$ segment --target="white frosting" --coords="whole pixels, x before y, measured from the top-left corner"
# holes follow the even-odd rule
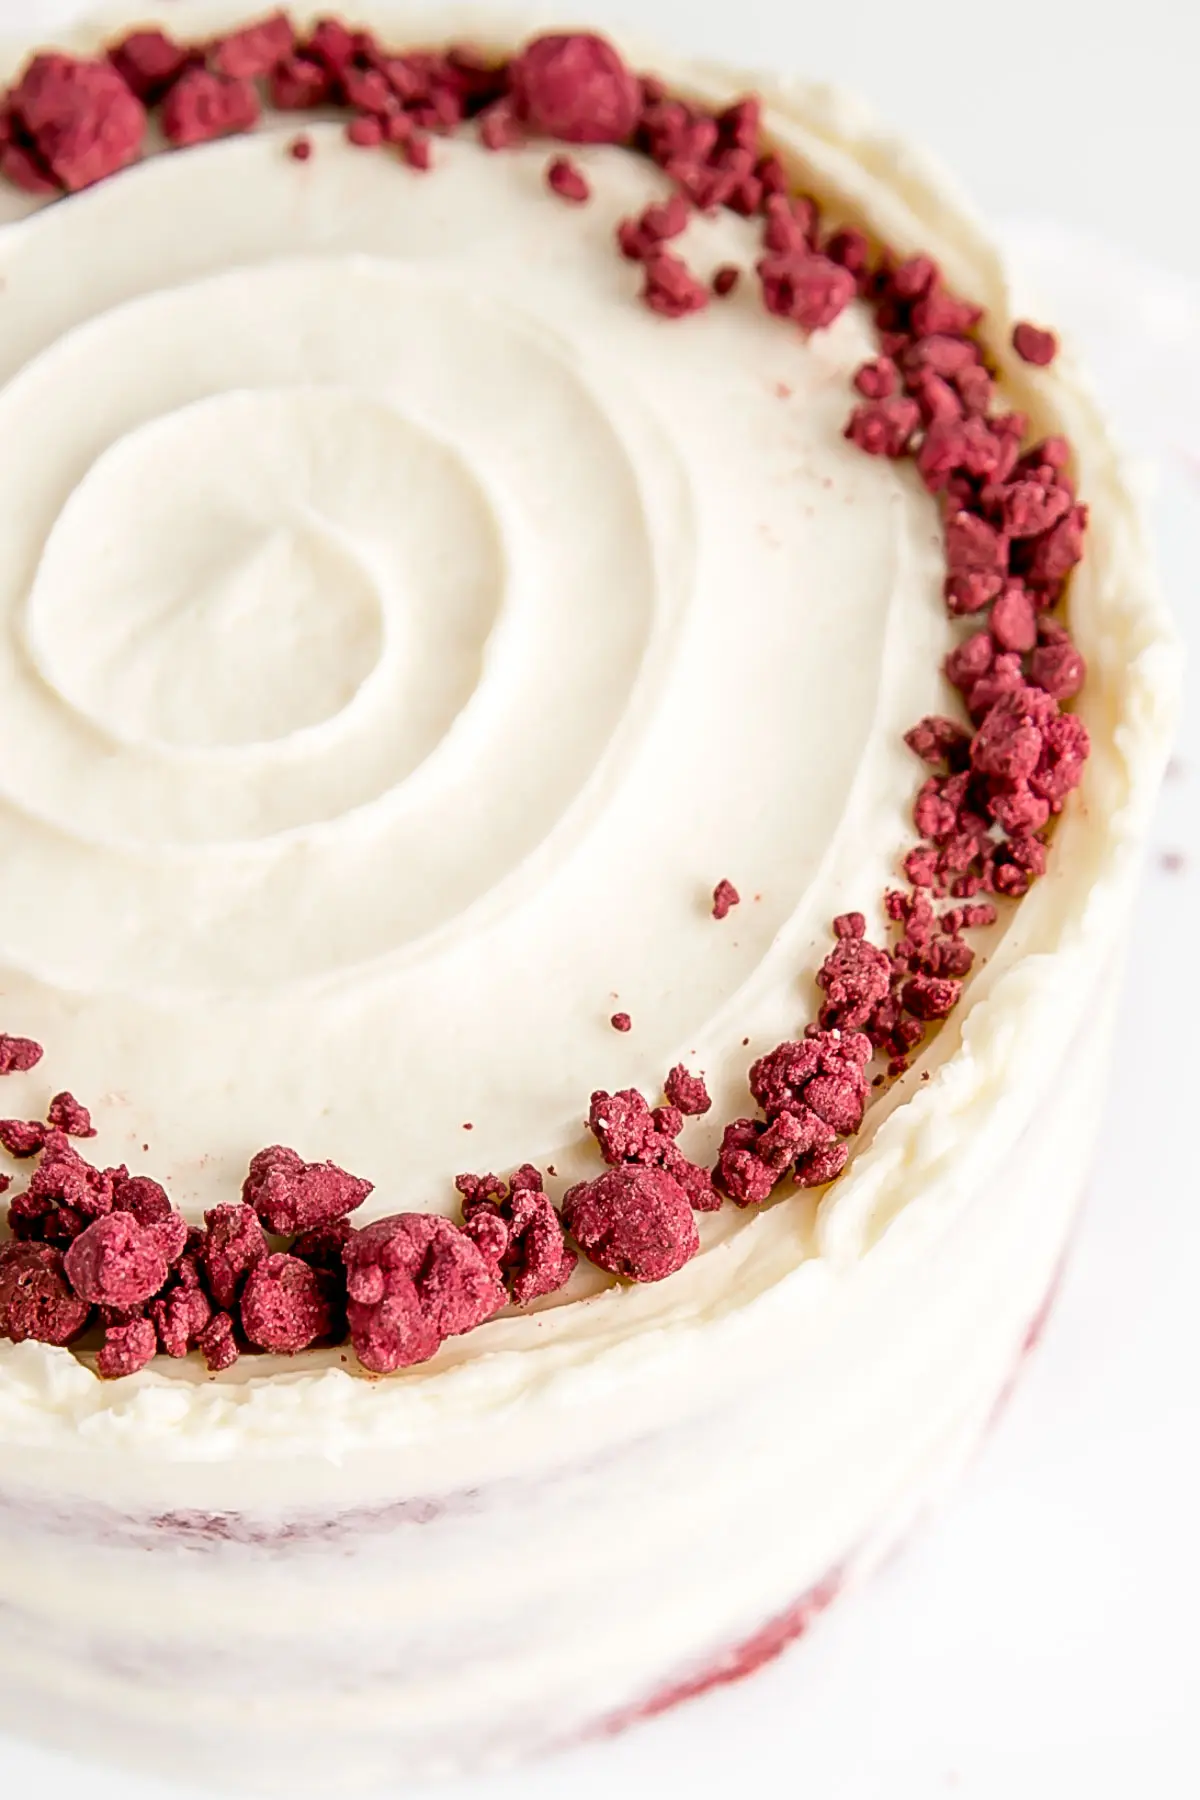
[[[855,311],[809,342],[763,315],[751,290],[677,325],[651,317],[611,243],[613,223],[662,190],[657,176],[610,149],[580,153],[596,199],[573,210],[544,188],[545,148],[488,157],[466,138],[436,147],[437,173],[422,178],[317,126],[312,161],[294,164],[277,132],[155,161],[2,234],[0,598],[0,965],[6,1024],[48,1044],[46,1065],[6,1084],[6,1110],[37,1112],[53,1085],[101,1100],[99,1152],[157,1173],[192,1209],[234,1193],[251,1150],[279,1140],[374,1179],[373,1209],[449,1205],[454,1171],[549,1159],[563,1175],[592,1165],[579,1126],[591,1086],[657,1085],[678,1057],[707,1071],[722,1119],[746,1108],[746,1062],[808,1017],[832,914],[877,902],[906,841],[918,772],[898,734],[945,700],[938,516],[910,471],[860,456],[839,435],[869,333]],[[980,299],[1013,402],[1073,439],[1093,530],[1070,610],[1091,670],[1084,706],[1095,754],[1057,838],[1052,873],[1007,919],[957,1016],[870,1121],[847,1172],[826,1194],[706,1221],[703,1253],[672,1281],[498,1319],[403,1377],[367,1383],[336,1353],[293,1365],[247,1359],[215,1382],[189,1363],[106,1386],[68,1352],[0,1345],[0,1436],[7,1479],[51,1508],[242,1510],[267,1519],[458,1493],[499,1510],[488,1529],[468,1510],[425,1532],[251,1578],[244,1560],[164,1582],[142,1553],[20,1549],[6,1594],[36,1620],[119,1592],[137,1630],[183,1659],[208,1633],[255,1644],[398,1608],[423,1684],[331,1698],[299,1682],[277,1718],[394,1732],[421,1766],[454,1753],[463,1692],[454,1644],[475,1644],[469,1689],[483,1740],[524,1745],[583,1723],[766,1615],[907,1512],[981,1426],[1063,1250],[1094,1126],[1113,968],[1175,705],[1177,667],[1118,460],[1068,353],[1042,374],[1015,364],[1006,346],[1018,306],[992,249],[938,175],[828,90],[684,67],[666,73],[705,96],[766,89],[772,133],[837,212],[940,259],[953,283]],[[50,1657],[44,1683],[121,1722],[138,1708],[132,1687]],[[570,1544],[595,1582],[598,1541],[622,1545],[604,1630],[546,1543]],[[694,224],[683,247],[698,270],[754,257],[753,233],[727,218]],[[167,1734],[209,1716],[192,1680],[193,1698],[158,1699]],[[727,874],[746,898],[723,926],[708,917],[707,894]],[[13,1630],[0,1655],[36,1672],[38,1635]],[[381,1622],[376,1672],[398,1654]]]

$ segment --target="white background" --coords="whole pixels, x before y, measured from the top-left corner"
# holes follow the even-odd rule
[[[1075,1800],[1193,1800],[1200,1792],[1200,1193],[1192,1064],[1200,1021],[1200,722],[1190,710],[1154,837],[1126,988],[1121,1044],[1098,1166],[1076,1254],[1046,1337],[1005,1417],[947,1509],[865,1593],[836,1606],[814,1635],[757,1677],[599,1747],[511,1775],[439,1790],[443,1800],[587,1800],[804,1794],[808,1800]],[[1184,277],[1200,277],[1200,106],[1200,12],[1182,0],[1140,0],[1136,7],[1078,0],[922,0],[798,5],[795,0],[592,0],[589,11],[692,48],[827,76],[860,89],[896,122],[940,152],[1002,228],[1043,295],[1043,311],[1084,342],[1121,427],[1155,483],[1153,507],[1165,578],[1194,657],[1200,651],[1200,293]],[[35,1800],[168,1800],[181,1792],[77,1767],[0,1741],[0,1794]],[[66,1],[0,0],[0,26],[52,23],[85,9]]]

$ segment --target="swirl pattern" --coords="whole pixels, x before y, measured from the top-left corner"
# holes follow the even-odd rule
[[[380,1204],[450,1204],[444,1180],[459,1165],[570,1145],[580,1096],[600,1076],[654,1085],[676,1054],[709,1050],[708,1025],[739,996],[775,994],[775,953],[823,925],[812,887],[846,821],[882,716],[915,717],[937,685],[936,555],[918,498],[897,475],[841,443],[847,376],[870,342],[854,314],[807,347],[736,301],[675,331],[634,306],[610,241],[614,223],[660,192],[661,178],[614,151],[588,152],[598,199],[580,216],[549,194],[536,150],[489,158],[468,141],[445,144],[436,182],[359,155],[324,128],[303,168],[271,133],[148,164],[15,227],[3,251],[9,313],[0,419],[8,446],[0,569],[0,847],[8,873],[0,955],[23,1027],[55,1042],[77,1088],[111,1095],[98,1120],[116,1158],[148,1143],[185,1205],[227,1195],[250,1151],[270,1136],[334,1156],[376,1180]],[[701,266],[750,254],[749,227],[729,215],[692,227]],[[700,898],[729,870],[757,897],[718,943]],[[636,1027],[619,1051],[605,1023],[618,998]],[[69,295],[51,277],[67,260],[89,276]]]

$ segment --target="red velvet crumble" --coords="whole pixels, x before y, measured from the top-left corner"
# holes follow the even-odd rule
[[[382,1219],[356,1233],[345,1247],[349,1327],[354,1348],[365,1369],[381,1374],[430,1359],[446,1337],[468,1331],[493,1314],[508,1298],[496,1266],[466,1233],[441,1216],[412,1213]]]
[[[611,1017],[610,1022],[613,1029],[621,1033],[628,1033],[632,1028],[632,1018],[627,1012],[615,1012]]]
[[[712,916],[719,921],[725,919],[733,908],[741,903],[738,891],[728,879],[723,878],[713,890],[712,901]]]
[[[587,179],[577,164],[568,157],[562,156],[553,159],[546,169],[546,181],[551,190],[561,198],[573,204],[583,204],[590,198],[591,190]]]
[[[509,83],[515,114],[531,131],[569,143],[623,143],[632,136],[641,104],[641,91],[636,78],[626,67],[616,50],[605,39],[589,33],[551,34],[535,39],[509,64]]]
[[[258,1153],[253,1159],[243,1188],[243,1201],[254,1208],[268,1229],[281,1234],[299,1233],[341,1217],[359,1207],[372,1191],[372,1183],[360,1179],[330,1163],[304,1163],[294,1150],[275,1145]]]
[[[1058,351],[1057,338],[1053,332],[1041,329],[1027,322],[1019,322],[1014,328],[1012,336],[1013,347],[1024,361],[1037,366],[1045,366],[1052,362]]]
[[[41,1061],[44,1053],[41,1045],[30,1039],[6,1034],[0,1034],[0,1075],[29,1071]]]
[[[688,1195],[665,1169],[639,1165],[613,1167],[594,1180],[570,1188],[563,1201],[564,1220],[589,1259],[607,1271],[641,1282],[662,1280],[682,1267],[699,1250],[699,1239]]]

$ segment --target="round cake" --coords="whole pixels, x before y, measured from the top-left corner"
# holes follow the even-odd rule
[[[839,92],[683,62],[590,33],[362,5],[351,22],[302,12],[247,19],[245,6],[122,8],[50,51],[6,53],[0,151],[8,220],[0,234],[0,606],[0,1105],[8,1219],[0,1238],[0,1723],[90,1752],[244,1787],[341,1790],[523,1757],[610,1730],[758,1666],[891,1548],[977,1442],[1037,1333],[1088,1178],[1140,848],[1171,738],[1178,664],[1121,464],[1070,353],[1016,295],[994,246],[942,175]]]

